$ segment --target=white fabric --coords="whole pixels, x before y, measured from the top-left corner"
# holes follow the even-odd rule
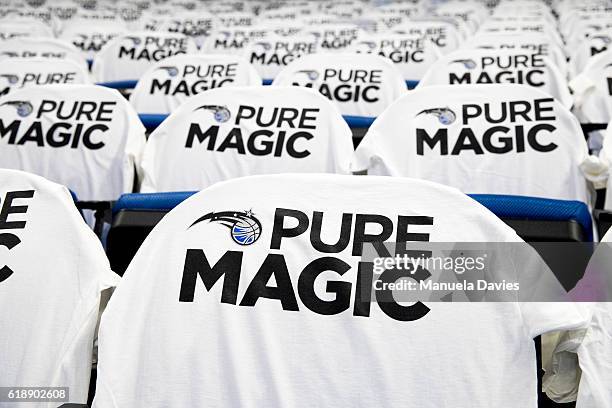
[[[144,129],[136,114],[124,97],[115,90],[92,85],[46,85],[17,90],[0,99],[0,123],[2,127],[2,136],[0,140],[0,167],[22,170],[43,176],[68,187],[82,200],[116,200],[121,193],[131,192],[135,176],[134,167],[138,163],[145,142]]]
[[[62,31],[60,38],[71,43],[80,50],[84,58],[89,60],[93,60],[95,56],[107,42],[119,35],[127,32],[127,27],[123,22],[117,21],[99,21],[83,20],[71,21]]]
[[[399,320],[390,316],[373,297],[367,312],[356,304],[362,293],[356,286],[360,255],[352,222],[369,218],[364,229],[394,240],[405,217],[429,217],[418,225],[409,225],[406,230],[423,234],[421,239],[436,242],[522,242],[514,232],[489,211],[455,189],[423,181],[397,178],[292,174],[238,179],[218,184],[186,200],[162,220],[140,248],[104,313],[100,329],[98,377],[94,408],[182,406],[249,407],[462,407],[537,408],[536,358],[533,337],[550,330],[583,327],[588,320],[571,304],[537,303],[427,303],[419,313],[419,305],[401,304],[414,314]],[[232,233],[244,225],[253,225],[249,243],[241,246]],[[514,273],[529,273],[521,265],[499,260]],[[291,229],[305,226],[291,238],[281,237],[280,229]],[[218,219],[227,210],[229,217],[241,215],[241,224]],[[224,274],[216,283],[205,262]],[[347,226],[345,240],[340,239],[340,224]],[[318,248],[311,243],[320,241],[333,248]],[[319,212],[321,223],[316,223],[314,213]],[[389,223],[385,233],[380,223]],[[226,288],[222,302],[222,285]]]
[[[592,57],[607,50],[612,40],[612,30],[609,29],[605,31],[599,31],[591,33],[589,36],[585,36],[576,41],[569,53],[570,57],[569,65],[571,77],[573,77],[581,73],[587,65]]]
[[[327,100],[313,91],[294,87],[252,87],[248,88],[224,87],[211,90],[190,98],[175,111],[149,136],[142,161],[144,176],[141,192],[199,190],[219,181],[242,176],[291,172],[348,173],[353,148],[351,132],[336,108]]]
[[[465,84],[517,83],[531,86],[551,95],[567,108],[571,108],[573,100],[564,77],[555,65],[546,57],[540,54],[521,50],[504,50],[462,49],[446,55],[433,64],[419,83],[419,86]]]
[[[608,50],[592,57],[585,68],[582,73],[570,81],[569,85],[573,92],[575,102],[574,111],[581,122],[586,123],[590,123],[607,124],[612,117],[612,50]]]
[[[0,61],[4,62],[3,59],[9,57],[17,57],[21,58],[28,57],[44,57],[51,58],[70,59],[83,67],[87,71],[87,63],[81,55],[78,49],[68,42],[52,38],[26,37],[22,37],[0,42]]]
[[[593,316],[586,334],[577,351],[579,364],[582,371],[578,392],[576,408],[608,408],[612,407],[612,371],[612,356],[610,352],[612,348],[612,303],[594,303],[591,304]],[[601,242],[610,242],[610,236],[604,237]],[[608,251],[612,248],[609,244]]]
[[[207,90],[224,86],[254,86],[261,85],[262,81],[253,67],[243,58],[230,55],[211,55],[190,54],[168,57],[158,62],[150,68],[140,79],[130,97],[130,102],[138,113],[161,114],[168,114],[174,111],[189,97]]]
[[[244,56],[255,68],[263,79],[270,80],[274,79],[283,68],[296,59],[304,55],[316,53],[318,50],[318,40],[313,36],[294,35],[286,37],[274,36],[270,36],[264,39],[258,41],[254,41],[246,45],[244,51]]]
[[[220,27],[211,33],[211,35],[204,40],[200,50],[204,54],[224,54],[243,55],[245,48],[250,41],[254,42],[263,40],[272,35],[272,31],[259,27]]]
[[[559,401],[576,400],[576,408],[612,408],[612,356],[610,352],[612,348],[612,303],[606,302],[582,303],[589,308],[592,317],[587,330],[570,331],[561,333],[555,344],[550,368],[545,377],[544,384],[547,394]],[[602,288],[610,285],[610,274],[612,258],[612,231],[608,231],[595,251],[588,266],[583,279],[587,283],[577,290],[594,292],[593,287]],[[599,281],[603,277],[607,282]],[[596,270],[603,267],[603,271]],[[598,274],[604,275],[599,278]]]
[[[454,85],[423,87],[409,93],[389,107],[372,125],[356,151],[352,165],[353,171],[367,170],[368,174],[411,177],[429,180],[455,187],[467,193],[482,193],[520,195],[581,201],[590,204],[586,180],[579,167],[588,157],[588,150],[579,124],[573,115],[550,96],[530,87],[522,85],[494,84],[490,85]]]
[[[612,128],[609,123],[608,126],[604,133],[603,144],[602,149],[599,154],[599,158],[602,166],[605,168],[605,172],[602,171],[607,178],[606,186],[606,195],[605,200],[604,209],[608,210],[612,210],[612,177],[610,177],[610,170],[612,162],[612,139],[609,134],[612,134]]]
[[[138,80],[155,62],[173,55],[193,53],[197,51],[195,44],[192,40],[182,34],[160,33],[142,32],[140,33],[131,33],[118,36],[108,42],[96,55],[92,67],[92,74],[97,82],[107,82],[131,80]]]
[[[351,47],[351,51],[361,53],[376,54],[390,59],[401,72],[405,80],[419,81],[423,77],[429,68],[441,55],[440,51],[433,41],[424,38],[420,35],[407,35],[399,34],[385,33],[376,35],[368,34],[360,35],[353,43]]]
[[[3,219],[0,234],[1,257],[0,266],[10,268],[10,272],[0,272],[0,364],[0,385],[4,387],[69,387],[69,402],[86,404],[91,369],[94,334],[98,317],[101,290],[117,285],[118,277],[112,272],[99,240],[83,221],[66,188],[34,175],[2,168],[0,172],[0,199],[4,206],[11,205],[14,213]],[[4,402],[0,406],[20,408],[54,408],[60,403]],[[9,233],[21,241],[15,246],[8,249]],[[13,225],[4,225],[7,220]]]
[[[456,49],[461,45],[462,41],[460,33],[454,25],[448,21],[432,19],[416,19],[416,18],[393,27],[389,32],[406,35],[419,35],[429,39],[439,48],[442,54],[450,52]]]
[[[273,86],[298,86],[307,87],[317,90],[337,105],[343,115],[374,117],[380,114],[395,100],[407,92],[405,83],[400,71],[395,67],[391,61],[378,55],[364,54],[337,53],[332,54],[313,54],[304,56],[291,63],[277,75],[273,82]]]
[[[6,40],[18,37],[26,37],[30,36],[41,37],[52,37],[54,36],[52,28],[40,21],[33,19],[18,19],[14,20],[8,19],[2,19],[0,22],[0,40]]]
[[[0,66],[0,95],[3,96],[18,89],[31,86],[54,84],[89,84],[89,73],[84,70],[82,66],[69,59],[61,59],[38,57],[32,57],[30,58],[7,58]]]
[[[304,33],[309,35],[313,35],[318,40],[320,49],[325,52],[345,52],[351,45],[354,40],[358,37],[360,30],[356,25],[352,24],[332,23],[334,24],[307,24]]]
[[[562,49],[547,36],[540,34],[495,34],[487,33],[486,35],[480,34],[465,42],[461,47],[466,48],[504,49],[519,49],[535,51],[550,58],[565,77],[568,75],[567,59]]]

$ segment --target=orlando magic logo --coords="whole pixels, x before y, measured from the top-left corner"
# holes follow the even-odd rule
[[[449,125],[456,120],[456,115],[450,108],[446,107],[444,108],[440,108],[426,109],[418,113],[416,116],[423,114],[427,114],[436,116],[441,124],[445,125]]]
[[[372,50],[376,48],[376,43],[372,41],[361,41],[357,44],[359,45],[364,44],[362,45],[366,45],[369,50]]]
[[[213,112],[214,119],[218,122],[222,123],[228,121],[231,117],[231,113],[226,106],[214,105],[203,105],[193,110],[195,111],[200,110],[207,110]]]
[[[296,74],[305,74],[308,78],[309,80],[314,81],[319,77],[319,73],[315,70],[300,70],[296,71]]]
[[[229,229],[233,241],[240,245],[246,246],[255,243],[261,235],[262,226],[259,220],[254,216],[252,210],[243,212],[233,211],[213,212],[206,214],[195,221],[189,228],[203,221],[217,222]]]
[[[0,77],[6,78],[8,83],[13,85],[18,83],[20,77],[14,74],[0,74]]]
[[[465,68],[470,70],[476,68],[476,62],[471,59],[457,59],[459,60],[454,60],[450,62],[451,64],[458,63],[462,63]]]
[[[125,36],[124,38],[132,41],[134,45],[139,45],[141,43],[141,39],[139,37],[133,36]]]
[[[263,48],[264,50],[269,51],[272,47],[270,43],[262,41],[259,41],[254,44],[257,46],[259,46]]]
[[[161,70],[165,70],[170,77],[174,77],[177,76],[179,71],[177,67],[171,66],[161,66],[156,69]]]
[[[27,101],[9,101],[2,103],[0,106],[4,106],[6,105],[11,106],[15,106],[16,108],[17,114],[22,117],[25,117],[29,115],[33,112],[33,107],[31,103]]]

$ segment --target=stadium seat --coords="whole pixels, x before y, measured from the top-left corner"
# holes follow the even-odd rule
[[[107,42],[105,46],[96,54],[92,68],[92,74],[95,81],[101,85],[119,89],[133,88],[141,76],[153,65],[158,61],[173,55],[198,52],[195,43],[189,38],[181,34],[146,32],[131,32],[127,34],[120,35]]]
[[[362,242],[392,240],[410,230],[418,241],[449,242],[492,242],[524,244],[514,232],[483,207],[454,189],[415,179],[302,174],[257,176],[219,183],[181,203],[160,222],[140,248],[103,315],[101,323],[97,389],[94,405],[150,406],[169,399],[178,406],[199,406],[204,402],[225,407],[253,400],[260,406],[354,406],[366,404],[400,405],[405,401],[426,401],[431,406],[443,406],[450,398],[458,406],[503,406],[509,393],[518,407],[535,407],[537,401],[534,336],[546,331],[584,327],[589,321],[570,303],[533,302],[527,303],[502,302],[477,304],[437,302],[398,303],[393,297],[382,298],[378,289],[373,300],[369,282],[358,279],[358,270],[365,274],[368,263]],[[438,384],[442,372],[474,372],[462,377],[461,386],[434,393],[425,384]],[[539,270],[524,267],[529,260],[519,257],[503,264],[513,275],[538,273],[538,283],[549,281]],[[504,393],[483,387],[482,372],[491,381],[503,385]],[[407,382],[402,374],[410,371],[418,366],[420,382]],[[173,383],[172,388],[154,386],[164,378],[190,378]],[[378,381],[364,367],[380,367]],[[361,235],[367,223],[377,235]],[[369,288],[360,292],[358,283]],[[197,382],[198,393],[190,392]],[[512,371],[498,369],[512,365]],[[427,350],[437,351],[434,359]],[[359,393],[343,392],[359,388]]]
[[[72,44],[81,51],[82,56],[89,62],[93,62],[96,55],[106,43],[117,36],[128,32],[128,24],[118,17],[113,13],[107,14],[103,14],[106,18],[100,22],[98,18],[101,15],[94,12],[89,13],[79,14],[71,19],[63,25],[59,38]]]
[[[288,36],[270,35],[266,37],[252,41],[245,45],[243,54],[249,63],[252,64],[262,78],[264,85],[268,85],[272,83],[277,74],[286,66],[294,60],[304,55],[311,54],[318,52],[319,42],[316,37],[296,34]]]
[[[145,143],[144,128],[128,102],[116,91],[93,85],[45,85],[17,90],[0,99],[0,122],[6,134],[0,140],[0,167],[28,171],[65,185],[77,194],[80,199],[86,201],[109,201],[117,199],[122,193],[132,192],[136,181],[136,172]]]
[[[4,59],[2,64],[0,64],[0,96],[3,96],[14,90],[30,86],[57,84],[90,84],[89,73],[81,65],[69,59],[65,59],[41,57],[31,57],[29,58],[10,58]]]
[[[462,44],[462,48],[506,49],[524,50],[535,51],[550,58],[560,71],[565,78],[568,74],[567,58],[562,48],[549,37],[545,34],[531,33],[495,33],[489,32],[477,34],[469,40]]]
[[[367,170],[368,174],[420,178],[452,186],[470,194],[502,194],[577,201],[590,205],[592,200],[588,182],[581,168],[589,159],[589,153],[579,125],[569,110],[551,97],[532,87],[510,84],[491,84],[420,87],[398,100],[376,119],[356,151],[352,167],[353,172]]]
[[[591,216],[588,207],[583,203],[572,201],[554,200],[530,197],[479,194],[469,195],[515,230],[519,236],[527,242],[592,242],[593,233]],[[107,252],[113,270],[122,275],[145,238],[163,217],[171,210],[196,192],[171,192],[169,193],[143,193],[124,194],[114,204],[112,209],[113,219],[107,242]]]
[[[610,84],[612,81],[612,49],[598,54],[591,58],[582,72],[571,80],[569,85],[573,93],[574,101],[574,112],[582,124],[583,123],[591,125],[594,130],[593,125],[600,129],[605,128],[612,117],[612,97],[610,94]]]
[[[213,89],[190,98],[175,111],[149,136],[142,159],[143,179],[140,192],[154,192],[199,190],[217,182],[248,175],[287,173],[333,173],[348,174],[353,147],[350,130],[333,104],[316,92],[295,87],[223,87]]]
[[[34,384],[38,387],[50,387],[65,394],[61,401],[83,404],[87,402],[93,355],[94,338],[102,300],[106,295],[106,290],[117,285],[119,277],[112,272],[100,242],[86,225],[74,205],[72,197],[66,188],[37,176],[19,171],[0,169],[0,199],[3,209],[0,244],[3,248],[3,259],[0,271],[0,320],[2,327],[0,331],[0,366],[0,381],[4,384]],[[23,405],[12,402],[8,405]]]
[[[427,39],[420,35],[410,34],[376,33],[378,34],[362,33],[352,44],[350,50],[354,52],[379,55],[390,59],[401,72],[408,88],[414,88],[414,84],[423,78],[429,68],[441,55],[440,51],[433,41]]]
[[[178,55],[166,58],[154,64],[142,76],[130,96],[130,103],[139,114],[163,114],[167,115],[174,111],[189,97],[210,89],[226,86],[259,86],[263,82],[253,67],[243,57],[227,55],[211,55],[189,54],[187,55]]]
[[[432,64],[429,70],[419,82],[419,86],[440,85],[472,84],[511,83],[529,85],[555,97],[566,108],[571,108],[573,102],[566,79],[551,60],[535,51],[519,50],[508,50],[496,49],[492,50],[480,49],[461,49],[445,55]]]
[[[393,101],[406,93],[406,85],[399,69],[389,60],[377,55],[349,53],[334,54],[314,54],[306,55],[292,62],[277,75],[272,86],[298,86],[311,88],[317,90],[337,105],[343,115],[366,117],[375,117],[382,113]]]
[[[392,27],[389,31],[391,34],[408,35],[419,35],[433,42],[439,49],[443,55],[457,49],[463,42],[462,36],[454,22],[446,18],[437,18],[434,16],[415,16]]]
[[[68,42],[53,38],[43,37],[18,37],[12,39],[0,42],[0,62],[5,58],[23,58],[40,57],[51,58],[68,59],[73,61],[81,66],[83,70],[87,70],[87,64],[78,49]]]

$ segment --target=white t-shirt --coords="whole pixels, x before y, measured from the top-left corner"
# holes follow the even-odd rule
[[[78,49],[68,42],[52,38],[28,37],[22,37],[20,38],[14,38],[10,40],[0,42],[0,60],[5,64],[4,58],[10,57],[21,58],[40,57],[66,59],[71,60],[83,67],[84,70],[87,70],[87,63],[80,53]]]
[[[434,63],[420,82],[418,86],[437,85],[511,83],[522,84],[534,87],[554,97],[566,107],[570,108],[572,104],[572,97],[569,91],[567,83],[563,75],[550,59],[541,54],[524,50],[511,50],[461,49],[444,56]]]
[[[473,37],[462,45],[466,48],[503,49],[512,49],[534,51],[550,58],[556,65],[565,78],[568,73],[567,58],[561,48],[550,38],[546,35],[542,34],[532,34],[524,33],[518,34],[502,33],[498,34],[490,33],[483,34],[481,33]]]
[[[322,52],[329,53],[342,52],[346,52],[357,37],[361,31],[357,25],[348,23],[329,22],[323,25],[322,21],[317,22],[312,20],[308,23],[308,19],[305,21],[304,34],[314,36],[318,41],[319,46]]]
[[[22,170],[43,176],[55,182],[65,185],[75,193],[80,200],[115,200],[123,193],[132,191],[137,166],[145,143],[144,129],[137,115],[123,96],[115,90],[93,85],[45,85],[17,90],[0,99],[0,122],[2,126],[0,142],[0,167]]]
[[[576,408],[612,408],[612,353],[612,305],[609,301],[612,284],[609,273],[612,269],[612,230],[601,239],[601,243],[594,252],[581,282],[574,290],[576,298],[581,300],[583,305],[588,308],[592,316],[588,328],[584,330],[563,332],[557,338],[553,348],[552,362],[544,379],[544,386],[548,394],[561,400],[576,400]]]
[[[352,44],[351,50],[360,53],[376,54],[390,59],[394,64],[402,73],[404,79],[416,81],[421,80],[428,69],[441,55],[440,51],[434,42],[420,35],[412,35],[385,33],[379,34],[364,34],[359,36]]]
[[[197,49],[193,40],[181,34],[149,32],[139,32],[120,35],[106,43],[95,57],[92,68],[92,74],[97,82],[108,82],[130,80],[137,80],[154,64],[164,58],[179,54],[196,53]]]
[[[596,55],[590,59],[583,71],[577,76],[570,81],[569,85],[573,92],[574,100],[574,112],[581,121],[585,123],[592,123],[605,124],[609,122],[612,117],[612,65],[612,49]]]
[[[0,67],[0,97],[19,89],[31,86],[54,84],[89,84],[89,73],[80,65],[69,59],[65,59],[38,57],[31,57],[27,58],[9,58],[4,60]]]
[[[1,169],[0,174],[0,199],[3,205],[12,210],[8,218],[0,217],[0,244],[1,248],[0,294],[0,387],[69,387],[69,403],[86,403],[88,394],[94,335],[99,313],[101,291],[117,284],[118,276],[112,272],[100,242],[84,222],[66,188],[29,173]],[[0,406],[14,408],[55,408],[62,403],[0,402]]]
[[[34,19],[16,19],[4,18],[0,20],[0,39],[2,41],[16,38],[33,36],[38,37],[53,37],[54,35],[52,28],[41,21]]]
[[[249,42],[254,42],[263,40],[274,33],[264,27],[218,27],[204,40],[200,50],[204,54],[220,54],[243,55],[245,48]]]
[[[255,68],[261,77],[268,80],[274,79],[281,70],[287,65],[296,59],[304,55],[316,53],[319,48],[318,40],[314,36],[294,35],[284,37],[276,35],[274,36],[269,36],[263,39],[251,42],[245,46],[244,52],[244,56]]]
[[[348,174],[350,161],[353,149],[351,132],[335,106],[318,94],[310,90],[293,87],[222,87],[207,91],[190,98],[175,111],[150,135],[146,145],[142,163],[144,177],[141,192],[166,191],[190,191],[203,189],[214,183],[232,178],[250,175],[293,172],[302,173],[337,173]]]
[[[60,38],[71,43],[80,50],[85,59],[93,60],[95,56],[107,42],[119,35],[128,31],[127,26],[122,21],[110,20],[112,21],[89,19],[82,19],[72,20],[63,28]]]
[[[434,42],[443,55],[456,49],[461,45],[462,41],[461,35],[456,27],[451,22],[440,19],[432,18],[415,18],[393,27],[389,32],[405,35],[420,35]]]
[[[585,336],[577,350],[579,364],[582,371],[578,393],[576,408],[612,408],[612,389],[610,385],[612,381],[612,302],[589,303],[593,316]],[[605,255],[595,254],[607,262],[607,275],[609,276],[612,269],[612,231],[608,231],[601,240],[602,244],[597,251],[605,251]],[[608,290],[610,284],[608,280]]]
[[[608,29],[604,31],[591,32],[589,36],[585,35],[578,40],[578,38],[569,52],[570,58],[569,62],[571,79],[573,78],[582,72],[590,61],[591,58],[596,55],[607,50],[612,40],[612,29]]]
[[[375,117],[382,113],[391,103],[407,92],[405,82],[399,69],[388,59],[377,55],[351,53],[315,54],[306,55],[292,62],[280,72],[274,80],[272,86],[296,86],[307,87],[318,91],[337,105],[343,115]]]
[[[190,54],[165,58],[154,65],[141,77],[130,97],[130,102],[138,113],[161,114],[169,114],[174,111],[189,97],[210,89],[227,86],[257,86],[262,84],[262,80],[254,69],[244,58],[230,55],[212,55]]]
[[[253,407],[407,407],[537,407],[536,357],[533,337],[545,331],[585,326],[587,319],[571,304],[502,302],[498,303],[396,303],[360,290],[355,284],[368,285],[367,262],[359,264],[363,231],[381,241],[395,240],[408,231],[419,233],[412,239],[436,242],[522,242],[515,232],[482,206],[456,190],[426,181],[397,178],[294,174],[243,178],[217,184],[185,201],[163,219],[140,248],[104,313],[100,329],[98,379],[94,407],[230,406]]]
[[[576,118],[552,97],[528,86],[503,84],[485,85],[455,85],[419,87],[394,103],[375,121],[356,150],[352,166],[353,171],[367,170],[368,174],[411,177],[433,181],[455,187],[466,193],[486,193],[530,196],[580,201],[590,203],[586,180],[579,166],[588,158],[588,149]]]

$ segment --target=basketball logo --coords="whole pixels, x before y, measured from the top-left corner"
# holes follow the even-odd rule
[[[418,113],[416,116],[423,114],[433,115],[433,116],[437,117],[439,122],[444,125],[449,125],[453,123],[456,119],[456,115],[450,108],[446,107],[444,108],[440,108],[426,109]]]
[[[203,221],[217,222],[229,229],[232,240],[239,245],[246,246],[253,244],[258,240],[261,234],[262,227],[260,222],[253,214],[251,210],[243,212],[234,211],[212,212],[205,215],[196,220],[189,228]]]

